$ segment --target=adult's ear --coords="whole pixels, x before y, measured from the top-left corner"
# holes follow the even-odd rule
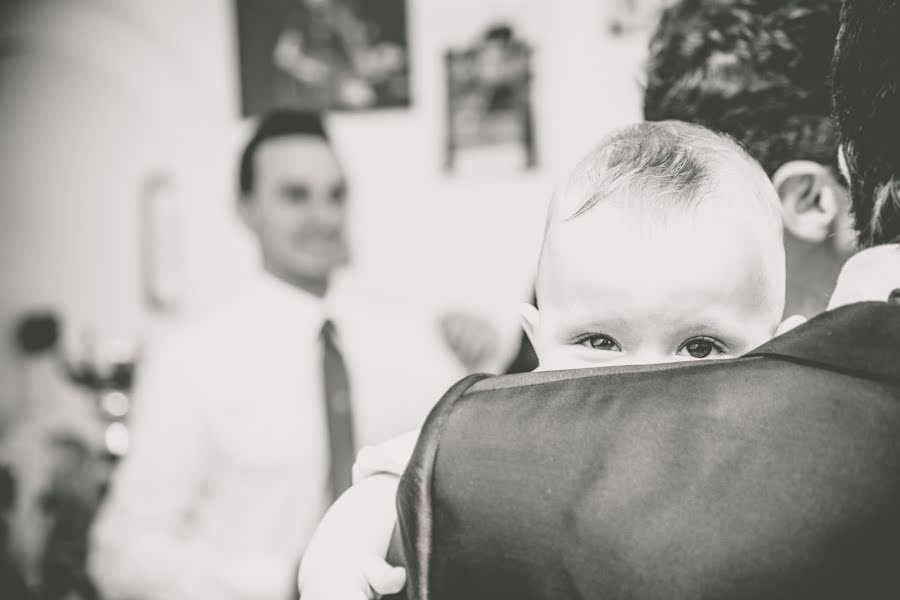
[[[537,348],[536,333],[540,318],[538,309],[530,304],[524,303],[519,306],[520,322],[525,333],[531,343],[532,347]]]
[[[797,238],[812,243],[820,243],[826,240],[833,231],[835,223],[841,212],[842,206],[835,188],[838,184],[828,169],[819,163],[812,161],[799,160],[786,163],[780,167],[772,177],[772,181],[781,201],[785,229]]]

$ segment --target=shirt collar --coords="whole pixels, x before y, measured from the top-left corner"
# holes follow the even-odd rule
[[[326,301],[263,270],[259,275],[254,288],[259,301],[266,309],[268,318],[274,318],[279,321],[284,320],[284,324],[295,328],[299,326],[310,330],[311,335],[318,335],[328,313],[326,305]]]
[[[887,244],[869,248],[858,253],[847,261],[841,272],[834,292],[829,303],[828,310],[857,302],[870,301],[886,301],[893,290],[900,287],[900,244]]]

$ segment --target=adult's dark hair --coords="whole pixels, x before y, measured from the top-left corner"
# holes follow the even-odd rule
[[[834,41],[837,36],[840,0],[681,0],[664,11],[650,45],[650,56],[647,66],[643,113],[648,121],[674,119],[696,123],[731,135],[747,148],[760,162],[770,178],[780,166],[792,160],[812,160],[836,169],[837,135],[831,116],[830,94],[827,83]]]
[[[841,29],[834,56],[832,80],[835,111],[850,177],[852,207],[860,243],[864,247],[900,240],[900,2],[896,0],[846,0],[841,15]]]
[[[254,160],[257,149],[266,141],[274,138],[298,135],[318,137],[328,142],[329,138],[322,119],[318,113],[287,109],[280,109],[271,112],[262,117],[252,137],[248,141],[240,158],[239,177],[240,191],[244,196],[253,190],[255,180]]]

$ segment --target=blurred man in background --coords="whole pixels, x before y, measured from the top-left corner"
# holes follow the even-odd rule
[[[825,309],[843,263],[856,251],[856,239],[851,227],[847,189],[842,184],[837,164],[838,136],[831,117],[828,77],[841,4],[840,0],[723,0],[682,0],[665,10],[651,43],[643,112],[648,120],[678,119],[700,124],[732,135],[758,159],[772,179],[782,201],[787,259],[787,300],[784,314],[812,317]]]
[[[351,312],[328,296],[334,271],[349,260],[346,230],[348,184],[319,116],[283,110],[264,117],[241,157],[239,214],[260,245],[264,273],[242,295],[152,353],[139,382],[133,422],[133,444],[113,482],[111,493],[93,532],[92,571],[105,597],[137,599],[286,598],[292,594],[296,569],[311,531],[328,505],[348,486],[357,447],[420,424],[434,397],[462,374],[436,336],[434,345],[398,320]],[[401,376],[414,364],[419,377]]]

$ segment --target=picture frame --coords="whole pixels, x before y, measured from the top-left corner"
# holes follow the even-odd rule
[[[316,111],[335,110],[346,111],[406,107],[411,103],[406,0],[234,0],[238,42],[242,116],[248,117],[285,107]]]

